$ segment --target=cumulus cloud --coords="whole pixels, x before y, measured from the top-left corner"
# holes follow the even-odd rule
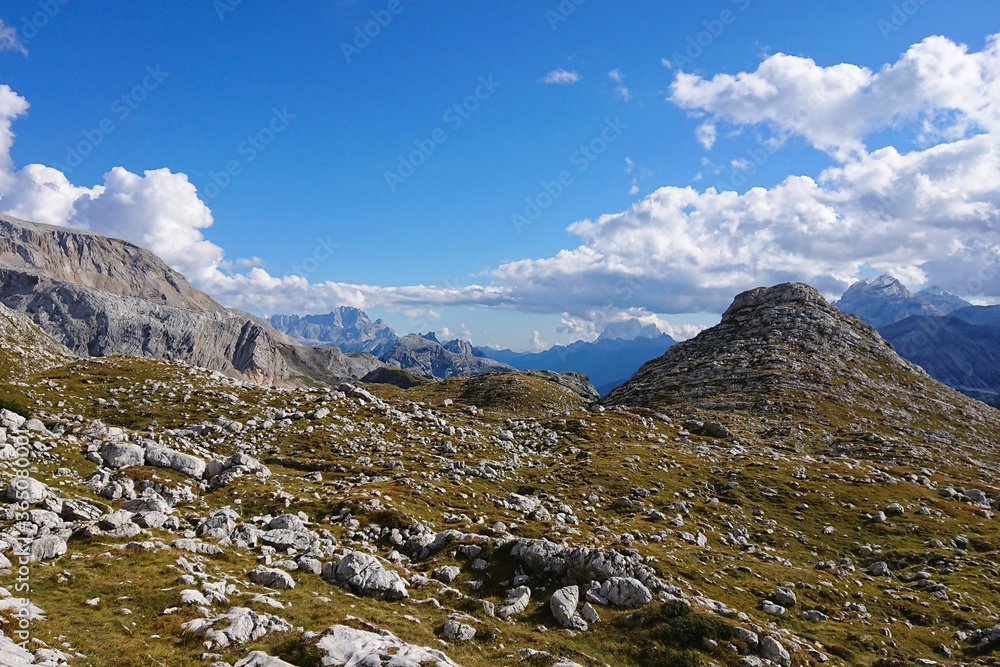
[[[0,19],[0,52],[9,51],[19,53],[24,56],[28,56],[28,51],[24,45],[20,40],[17,29],[15,27],[7,25],[3,19]]]
[[[571,85],[577,83],[580,79],[580,75],[575,71],[568,71],[562,68],[558,68],[544,75],[539,81],[545,84],[554,84]]]
[[[766,58],[754,72],[717,75],[709,79],[679,71],[671,87],[670,100],[682,108],[710,113],[711,119],[698,128],[705,136],[706,126],[720,121],[740,126],[763,124],[771,127],[775,143],[795,134],[842,161],[865,155],[864,138],[877,130],[910,122],[920,123],[919,137],[925,141],[962,138],[975,131],[997,131],[1000,118],[1000,39],[994,34],[981,52],[970,53],[967,47],[940,36],[930,37],[910,47],[896,63],[886,65],[878,71],[845,63],[823,68],[808,58],[778,54]]]

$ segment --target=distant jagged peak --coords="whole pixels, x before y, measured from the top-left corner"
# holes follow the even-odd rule
[[[655,338],[664,335],[655,324],[649,324],[643,325],[639,319],[635,318],[625,320],[612,322],[607,323],[604,328],[598,339],[602,341],[611,340],[634,340],[640,338]]]
[[[882,274],[876,278],[871,280],[866,279],[855,282],[845,293],[843,298],[847,299],[848,295],[857,294],[866,294],[870,295],[875,294],[883,298],[892,297],[903,299],[911,298],[911,294],[907,288],[897,279],[893,276],[888,274]]]

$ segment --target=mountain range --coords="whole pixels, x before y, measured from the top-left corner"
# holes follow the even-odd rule
[[[843,312],[855,314],[866,322],[876,327],[883,338],[893,344],[900,355],[925,369],[934,378],[970,396],[989,403],[1000,404],[1000,374],[997,370],[1000,359],[1000,306],[974,306],[936,286],[912,294],[893,276],[883,275],[874,280],[859,281],[850,287],[835,305]]]
[[[605,394],[631,377],[645,361],[659,355],[676,342],[672,337],[659,331],[655,325],[642,325],[636,318],[621,322],[609,323],[597,340],[592,342],[578,341],[568,345],[558,345],[537,353],[519,353],[508,350],[496,350],[489,348],[479,348],[480,353],[520,370],[545,369],[560,372],[576,371],[586,375],[601,395]]]
[[[514,370],[547,370],[559,373],[576,372],[586,375],[602,395],[626,380],[647,360],[660,354],[676,341],[650,324],[644,325],[637,319],[609,323],[597,340],[592,342],[578,341],[569,345],[553,347],[538,353],[523,353],[475,346],[468,340],[456,339],[441,342],[433,332],[400,337],[382,320],[372,321],[361,309],[342,307],[327,314],[302,316],[274,315],[268,320],[276,329],[307,345],[334,345],[347,352],[369,352],[384,363],[430,378],[442,379],[455,376]]]

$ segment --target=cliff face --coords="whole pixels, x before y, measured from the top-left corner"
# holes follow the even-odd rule
[[[338,351],[312,351],[277,331],[266,321],[243,311],[225,309],[148,251],[132,244],[87,232],[41,225],[6,217],[0,218],[0,303],[26,315],[46,333],[81,357],[123,354],[186,362],[260,384],[290,385],[306,380],[330,383],[359,378],[380,365],[370,354],[344,355]]]
[[[134,244],[85,231],[27,222],[0,214],[0,267],[13,271],[100,290],[116,295],[134,297],[156,304],[198,311],[223,310],[222,306],[192,285],[179,273],[170,268],[155,254]]]

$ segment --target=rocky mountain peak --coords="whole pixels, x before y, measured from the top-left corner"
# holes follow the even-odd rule
[[[831,310],[832,308],[814,287],[801,283],[787,283],[769,287],[760,287],[738,294],[731,305],[721,317],[724,322],[755,315],[761,311],[794,304],[808,304],[824,310]]]
[[[833,307],[814,289],[799,282],[749,290],[737,296],[718,325],[706,330],[693,339],[674,345],[662,356],[646,363],[631,380],[610,393],[603,401],[606,405],[660,408],[670,406],[758,415],[775,411],[799,416],[818,415],[843,419],[846,411],[856,418],[894,430],[912,428],[916,422],[939,424],[953,419],[955,429],[964,429],[969,423],[990,424],[995,418],[995,411],[933,380],[920,368],[900,357],[873,327]]]

